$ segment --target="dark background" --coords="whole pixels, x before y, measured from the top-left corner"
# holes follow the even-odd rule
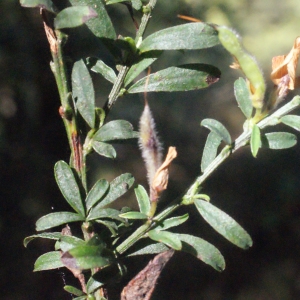
[[[39,255],[52,249],[52,244],[47,241],[34,241],[25,249],[22,244],[24,237],[35,233],[35,222],[39,217],[52,211],[60,211],[68,208],[59,192],[53,177],[53,165],[59,159],[68,160],[69,151],[63,125],[58,113],[59,101],[54,79],[49,67],[51,58],[38,10],[21,8],[17,0],[1,0],[0,5],[0,201],[0,259],[0,299],[71,299],[70,295],[63,291],[63,285],[74,282],[66,270],[33,273],[33,263]],[[190,219],[182,230],[204,238],[219,248],[226,260],[226,269],[221,274],[191,256],[177,252],[162,273],[153,299],[235,299],[281,300],[300,299],[300,266],[299,261],[300,221],[299,145],[291,149],[279,151],[262,150],[254,160],[247,147],[227,160],[205,184],[203,192],[210,195],[213,203],[236,219],[252,235],[254,246],[246,251],[236,248],[216,233],[202,220],[194,209],[187,208],[178,213],[190,212]],[[183,93],[148,93],[148,99],[157,124],[158,131],[165,148],[176,145],[179,155],[172,167],[169,189],[161,200],[167,202],[185,191],[199,173],[200,158],[208,131],[198,126],[203,118],[215,118],[224,123],[235,139],[241,132],[244,120],[233,98],[233,82],[241,74],[228,68],[232,60],[220,46],[205,51],[173,52],[164,55],[153,67],[153,72],[173,64],[200,62],[210,63],[220,68],[222,76],[220,81],[206,90]],[[257,57],[268,81],[272,56],[288,53],[300,31],[299,21],[300,7],[297,1],[256,0],[208,1],[185,1],[159,0],[147,34],[159,29],[183,23],[176,14],[187,14],[203,20],[232,26],[240,33],[247,49]],[[113,161],[94,155],[89,159],[93,169],[89,171],[90,182],[102,176],[110,180],[123,172],[131,172],[138,183],[146,184],[144,167],[136,144],[117,146],[118,158]],[[138,120],[143,108],[143,95],[133,95],[121,99],[113,109],[111,119],[121,118],[129,120],[137,128]],[[134,27],[124,6],[119,4],[108,8],[117,32],[125,36],[134,34]],[[93,75],[98,105],[103,105],[111,86],[98,76]],[[129,276],[114,290],[119,289],[148,261],[149,257],[128,261]],[[131,193],[117,205],[136,205]]]

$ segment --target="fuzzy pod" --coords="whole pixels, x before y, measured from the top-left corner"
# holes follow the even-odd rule
[[[139,145],[142,152],[142,156],[144,160],[147,172],[147,175],[149,186],[151,186],[154,177],[157,170],[162,164],[162,146],[159,140],[156,130],[155,122],[152,115],[150,108],[147,102],[145,104],[144,110],[141,116],[139,126]]]
[[[247,53],[243,47],[237,35],[230,29],[224,26],[218,26],[217,28],[219,39],[224,48],[232,55],[234,56],[238,63],[240,69],[242,70],[249,82],[250,86],[249,86],[252,97],[252,106],[257,109],[262,109],[264,105],[264,97],[266,89],[266,84],[262,72],[259,67],[254,57]]]

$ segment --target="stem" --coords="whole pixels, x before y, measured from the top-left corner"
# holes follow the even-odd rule
[[[135,42],[138,43],[140,39],[143,35],[145,31],[149,21],[151,17],[152,10],[153,10],[156,4],[157,0],[150,0],[148,4],[144,9],[144,13],[142,19],[141,18],[141,23],[139,27],[139,29],[136,35]]]
[[[106,113],[106,115],[115,103],[116,102],[118,97],[125,78],[127,73],[129,69],[129,67],[125,65],[126,66],[122,66],[120,71],[109,95],[108,98],[107,102],[104,109]]]
[[[231,146],[226,146],[216,158],[212,162],[205,170],[204,173],[197,178],[188,190],[183,197],[180,197],[171,202],[161,213],[154,217],[152,222],[148,221],[140,227],[130,236],[118,246],[116,250],[120,254],[122,254],[141,238],[144,237],[147,232],[157,225],[156,223],[163,220],[184,204],[193,204],[193,197],[198,193],[200,186],[229,156],[244,146],[248,143],[251,136],[251,131],[245,131],[239,136]],[[280,118],[288,113],[293,110],[300,106],[300,96],[295,96],[291,101],[276,111],[271,115],[260,121],[257,125],[262,129],[268,126],[273,126],[280,123]],[[190,199],[190,203],[185,201]]]

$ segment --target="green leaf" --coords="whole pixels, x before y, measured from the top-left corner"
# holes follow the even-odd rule
[[[60,190],[64,197],[73,209],[77,212],[83,216],[85,215],[84,208],[81,197],[80,190],[77,184],[74,174],[72,170],[66,162],[62,161],[58,161],[54,166],[54,170],[56,181],[60,189]]]
[[[36,261],[34,265],[34,272],[39,271],[54,269],[64,267],[64,265],[61,260],[61,256],[60,251],[51,251],[53,252],[48,252],[40,256]]]
[[[91,8],[87,6],[79,6],[77,7],[69,7],[64,9],[60,12],[59,12],[54,20],[54,25],[55,29],[72,28],[77,27],[85,23],[90,19],[96,17],[97,17],[97,13]]]
[[[169,247],[173,248],[175,250],[181,250],[182,246],[182,244],[180,240],[176,234],[166,231],[162,231],[154,229],[148,232],[149,237],[153,240],[156,241],[163,243]]]
[[[69,1],[72,5],[73,6],[88,6],[94,9],[96,12],[98,16],[89,20],[86,23],[87,26],[96,37],[101,38],[116,39],[116,34],[114,28],[105,8],[105,6],[102,1],[96,0],[69,0]]]
[[[76,296],[83,296],[84,294],[83,292],[75,287],[69,285],[65,285],[64,288],[64,290]]]
[[[156,244],[151,244],[144,247],[127,255],[128,256],[144,255],[149,254],[156,254],[169,250],[169,249],[165,244],[161,243],[154,243]]]
[[[90,277],[88,281],[86,286],[87,290],[87,293],[90,294],[97,290],[99,288],[104,285],[104,284],[96,280],[92,277]]]
[[[111,203],[127,192],[130,188],[134,182],[134,177],[129,173],[125,173],[115,178],[110,184],[110,188],[107,195],[106,195],[104,199],[93,208],[92,209],[93,211],[97,211],[98,209],[103,207]]]
[[[218,33],[213,27],[202,22],[197,23],[191,23],[172,27],[156,32],[145,39],[139,47],[141,52],[145,52],[155,50],[172,50],[195,49],[199,49],[208,48],[219,44]]]
[[[142,1],[140,0],[131,0],[132,6],[135,10],[140,10],[142,7]]]
[[[225,127],[223,127],[225,126],[218,121],[213,119],[205,119],[201,122],[201,126],[203,126],[214,132],[220,136],[225,143],[229,145],[232,143],[230,135],[228,131]]]
[[[225,268],[225,262],[224,258],[218,249],[214,246],[201,238],[186,234],[176,234],[182,242],[182,251],[186,252],[193,255],[205,263],[211,266],[218,271],[223,271]]]
[[[176,67],[170,67],[157,72],[143,78],[138,81],[129,88],[127,92],[129,93],[152,92],[157,92],[162,91],[166,92],[181,91],[186,91],[200,89],[205,88],[218,81],[220,77],[220,71],[215,67],[210,65],[202,64],[189,64]],[[148,83],[146,86],[146,80]]]
[[[95,220],[95,219],[108,218],[118,220],[122,222],[124,222],[124,220],[118,215],[120,215],[120,211],[115,209],[109,208],[98,208],[98,206],[96,206],[91,209],[90,213],[87,218],[88,221]]]
[[[84,119],[91,128],[94,128],[95,122],[95,94],[91,77],[89,72],[83,60],[78,60],[74,65],[72,71],[72,88],[73,98],[76,99],[76,107]]]
[[[146,215],[148,215],[148,214],[150,210],[150,200],[147,192],[143,186],[142,185],[138,185],[137,188],[134,189],[135,193],[138,203],[141,214],[142,213]]]
[[[89,191],[85,201],[86,203],[87,211],[89,211],[104,195],[108,190],[109,186],[109,184],[107,180],[105,179],[99,179]]]
[[[26,7],[37,7],[48,10],[49,11],[55,13],[56,11],[56,10],[51,0],[20,0],[20,2],[21,6]]]
[[[107,5],[119,3],[124,2],[128,2],[128,0],[105,0],[106,4]]]
[[[133,8],[137,10],[140,10],[142,6],[142,1],[140,0],[130,0],[131,3]],[[119,3],[124,2],[128,2],[128,0],[105,0],[107,5]]]
[[[286,149],[294,146],[297,142],[297,137],[293,134],[285,132],[272,132],[274,133],[269,133],[265,134],[262,138],[262,145],[271,149],[277,149],[275,150],[282,149]]]
[[[216,133],[212,131],[213,132],[210,132],[207,138],[203,152],[201,163],[201,171],[204,172],[205,170],[215,158],[217,154],[217,150],[222,140],[222,138]]]
[[[85,245],[85,241],[81,239],[74,236],[70,236],[67,235],[63,236],[62,236],[60,240],[60,249],[64,252],[66,252],[75,247]]]
[[[300,131],[300,116],[294,115],[286,115],[284,116],[280,119],[283,124],[284,122],[284,124],[289,126],[298,131]]]
[[[159,222],[159,226],[156,227],[155,230],[165,230],[170,228],[173,227],[177,226],[187,221],[189,217],[189,215],[187,214],[184,215],[176,217],[174,217],[167,219],[160,223]]]
[[[84,270],[85,269],[90,269],[99,267],[103,267],[110,264],[112,260],[111,255],[112,254],[102,247],[85,245],[83,246],[79,246],[72,249],[67,252],[63,253],[61,259],[64,264],[69,268]]]
[[[240,78],[234,82],[234,91],[235,97],[238,103],[238,105],[248,120],[251,117],[253,109],[252,104],[250,92],[246,82],[244,78]]]
[[[253,157],[256,157],[259,149],[261,146],[261,136],[259,127],[255,124],[254,124],[252,128],[251,136],[250,140],[250,144],[251,150]]]
[[[72,299],[73,300],[87,300],[87,296],[85,294],[84,296],[80,296]],[[93,300],[92,298],[91,300]]]
[[[232,243],[241,248],[246,249],[252,246],[252,240],[248,233],[232,218],[227,214],[211,204],[209,202],[201,200],[195,200],[196,207],[203,218],[219,233]]]
[[[131,212],[124,213],[119,215],[121,218],[132,219],[148,219],[148,216],[145,214],[144,213],[131,211]]]
[[[95,134],[93,138],[94,140],[99,141],[105,142],[106,141],[119,140],[135,138],[138,138],[138,132],[133,131],[133,127],[128,121],[122,120],[115,120],[107,123],[100,128]]]
[[[44,232],[44,233],[32,235],[25,238],[23,242],[24,247],[27,247],[28,243],[37,238],[41,238],[55,240],[59,240],[62,234],[60,233],[62,232]]]
[[[84,221],[84,217],[78,214],[70,212],[55,212],[46,215],[37,220],[36,225],[36,230],[39,231],[45,230],[51,228],[62,225],[72,222],[80,221]]]
[[[107,143],[97,141],[93,141],[92,145],[94,150],[100,155],[103,156],[113,159],[116,158],[117,154],[114,147],[111,145]]]
[[[138,75],[155,61],[156,61],[159,56],[164,52],[162,51],[149,51],[151,52],[147,52],[140,57],[140,61],[132,65],[127,73],[125,78],[124,81],[124,85],[125,87],[133,81]]]
[[[116,74],[115,74],[114,70],[107,65],[101,60],[99,58],[96,63],[91,69],[93,71],[100,74],[107,80],[112,83],[114,83],[117,78]]]
[[[87,241],[87,245],[92,246],[102,246],[103,248],[106,247],[106,243],[104,241],[98,234],[94,234],[93,237],[92,237]]]

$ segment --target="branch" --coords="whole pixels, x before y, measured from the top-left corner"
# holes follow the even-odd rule
[[[251,136],[251,131],[245,131],[239,136],[231,146],[226,146],[205,170],[203,174],[198,177],[190,187],[183,197],[180,197],[171,202],[163,211],[151,220],[149,220],[135,231],[135,232],[119,245],[116,250],[119,254],[123,254],[127,250],[140,239],[145,236],[147,232],[155,227],[157,223],[162,221],[180,207],[184,205],[193,204],[195,197],[199,191],[200,186],[228,157],[239,149],[248,144]],[[280,123],[280,118],[300,106],[300,96],[295,96],[292,100],[269,116],[258,123],[257,124],[261,130],[267,127],[276,125]]]

